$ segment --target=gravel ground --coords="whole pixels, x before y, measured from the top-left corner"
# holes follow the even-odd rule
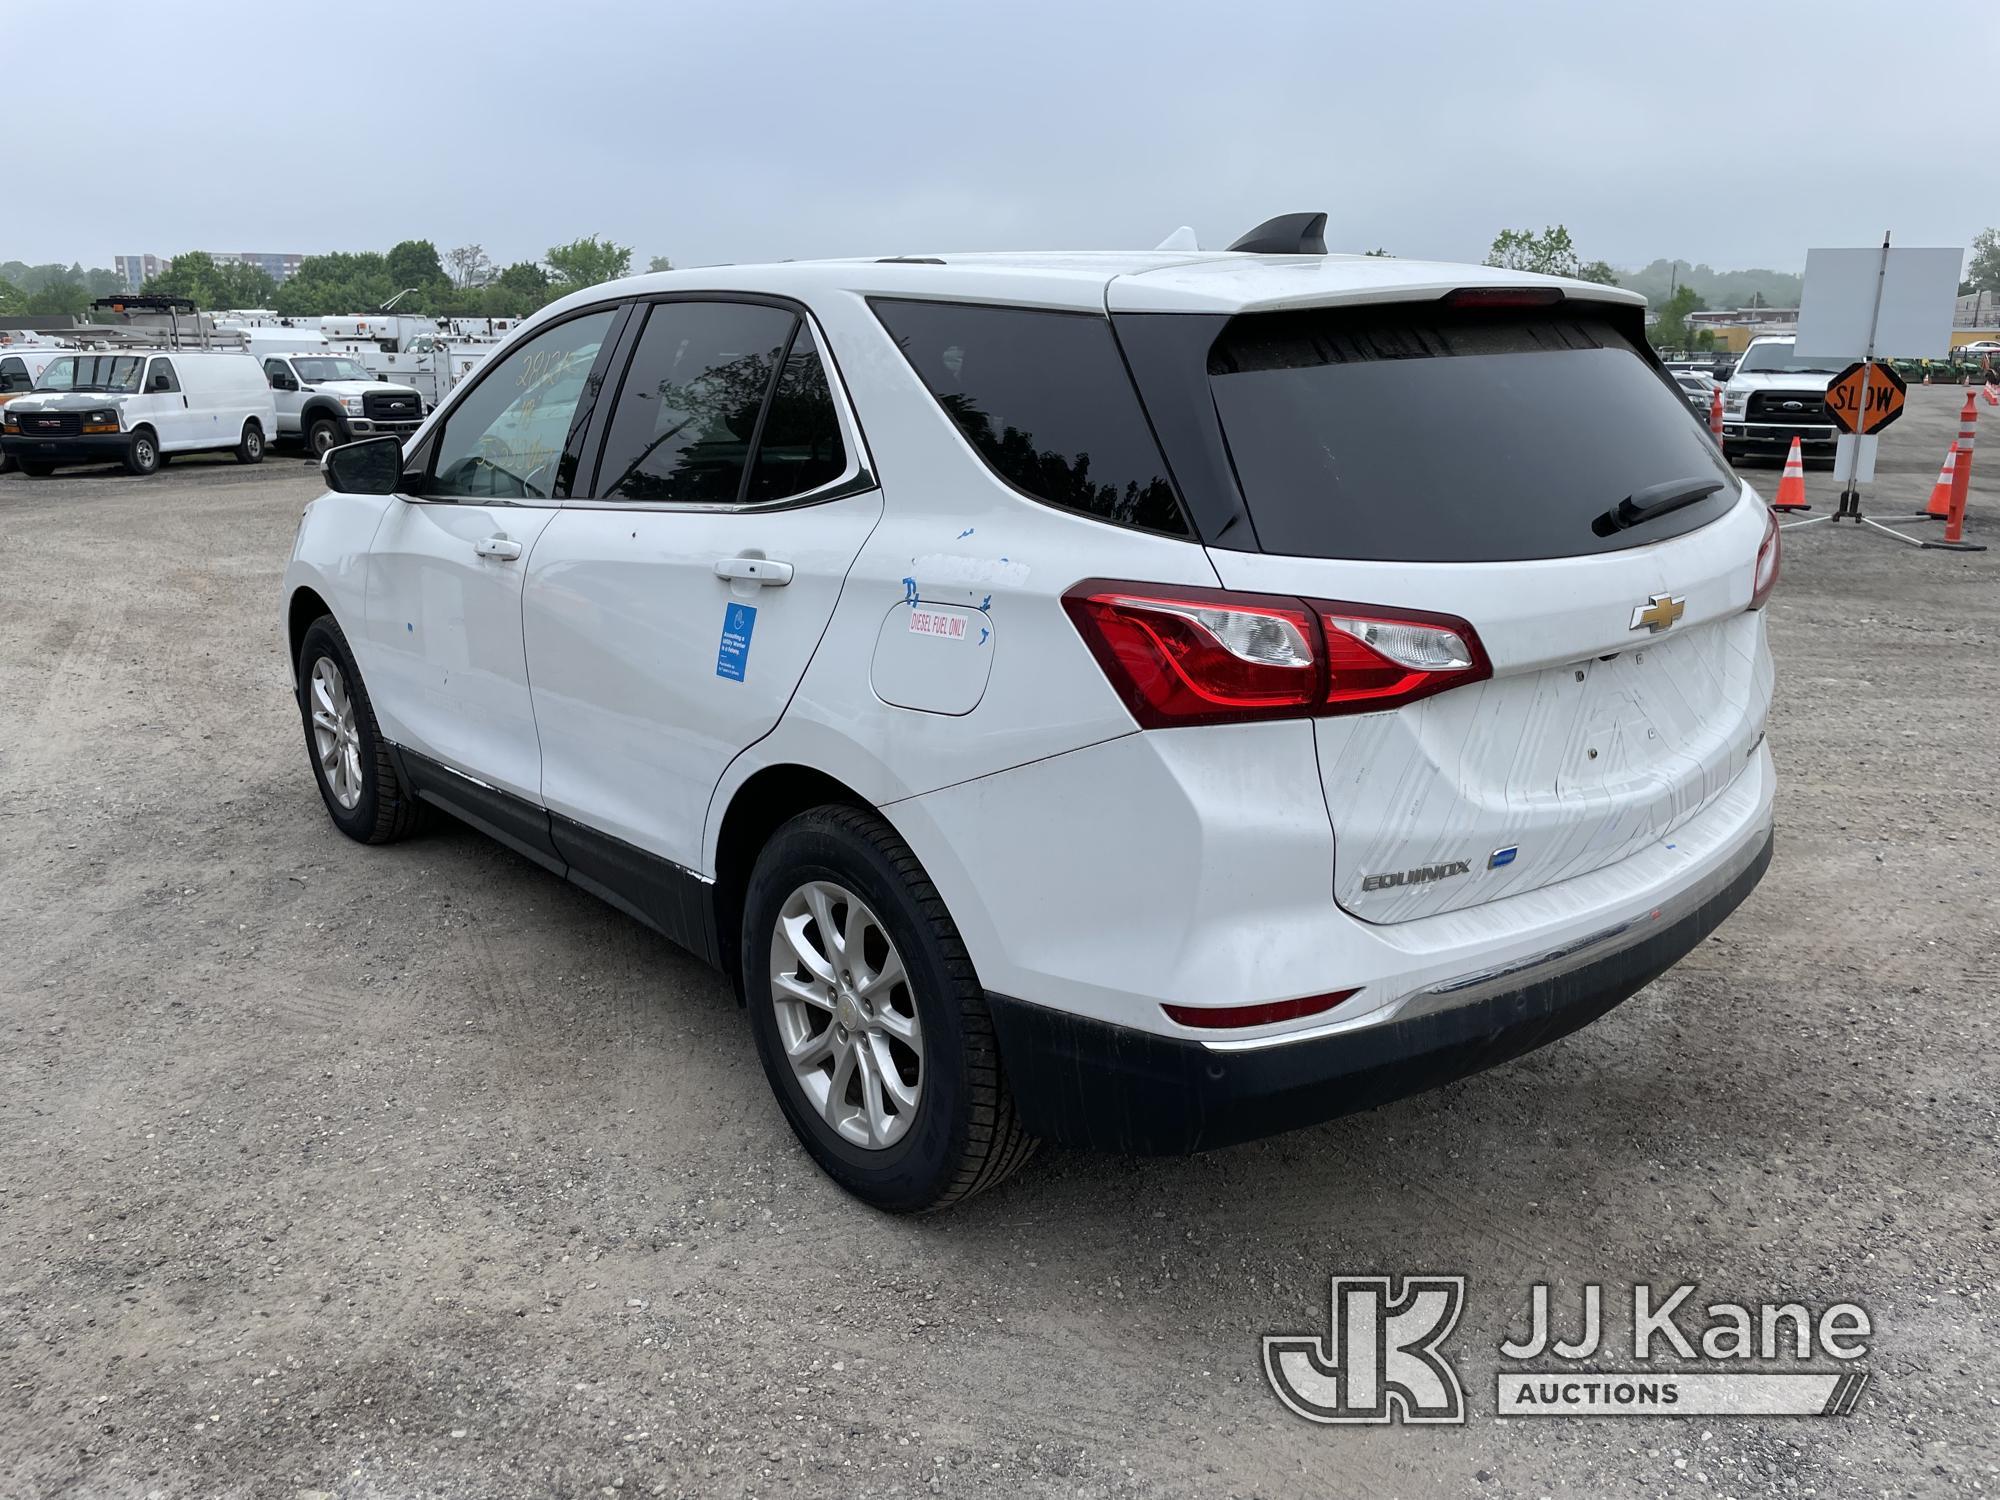
[[[1764,885],[1715,937],[1643,994],[1580,1034],[1494,1072],[1362,1117],[1193,1160],[1134,1161],[1048,1150],[1007,1186],[947,1215],[911,1222],[869,1213],[822,1180],[786,1132],[726,986],[663,941],[466,830],[365,850],[334,833],[313,790],[281,655],[277,586],[297,514],[317,477],[291,455],[255,468],[185,459],[145,482],[101,471],[0,479],[0,1451],[0,1496],[976,1495],[1991,1496],[2000,1486],[1995,1334],[2000,824],[2000,552],[1952,556],[1822,524],[1792,534],[1771,622],[1779,662],[1780,852]],[[1578,1285],[1698,1282],[1708,1298],[1858,1300],[1875,1319],[1867,1395],[1847,1419],[1494,1419],[1496,1354],[1542,1280],[1574,1315]],[[1465,1427],[1318,1428],[1285,1413],[1259,1374],[1259,1334],[1324,1330],[1328,1275],[1463,1273],[1469,1304],[1448,1349],[1466,1377]],[[1884,443],[1880,509],[1921,503],[1955,425],[1956,393],[1922,389]],[[1971,529],[2000,542],[2000,440],[1983,446]]]

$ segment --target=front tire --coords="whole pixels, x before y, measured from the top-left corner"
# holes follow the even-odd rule
[[[975,970],[942,899],[910,849],[882,818],[856,807],[824,806],[802,814],[780,828],[760,853],[745,892],[741,969],[760,1058],[789,1125],[823,1170],[845,1189],[872,1206],[900,1213],[939,1210],[999,1182],[1028,1160],[1036,1143],[1020,1125],[1003,1077],[998,1043]]]
[[[150,476],[160,467],[161,455],[155,435],[151,431],[142,429],[133,434],[124,457],[125,472],[137,476]]]
[[[240,442],[234,451],[237,463],[246,465],[261,463],[265,452],[265,438],[260,425],[254,419],[245,423]]]
[[[377,844],[397,841],[417,830],[421,806],[403,790],[373,712],[372,705],[343,633],[331,616],[322,616],[307,627],[298,662],[299,701],[310,763],[330,817],[341,831],[359,842]]]
[[[309,455],[316,460],[332,448],[345,442],[341,424],[332,418],[323,416],[315,419],[307,426],[304,437],[304,445]]]

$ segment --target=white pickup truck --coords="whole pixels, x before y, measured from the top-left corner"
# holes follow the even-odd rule
[[[265,353],[261,363],[276,402],[278,433],[282,439],[299,442],[314,456],[347,442],[383,435],[407,436],[420,426],[425,406],[417,390],[377,380],[351,356],[317,351]]]
[[[1826,406],[1825,392],[1842,365],[1835,361],[1796,357],[1792,336],[1764,336],[1753,339],[1723,389],[1723,447],[1730,462],[1759,457],[1784,459],[1795,436],[1801,440],[1804,458],[1833,458],[1838,430]]]

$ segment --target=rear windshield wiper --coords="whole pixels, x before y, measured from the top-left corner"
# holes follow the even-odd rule
[[[1726,481],[1706,478],[1693,478],[1667,481],[1635,492],[1595,519],[1592,524],[1593,533],[1603,538],[1638,526],[1700,501],[1726,487]]]

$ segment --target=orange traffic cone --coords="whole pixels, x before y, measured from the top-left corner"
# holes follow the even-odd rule
[[[1989,406],[2000,406],[2000,390],[1990,381],[1983,386],[1981,394]]]
[[[1811,507],[1806,498],[1801,440],[1795,435],[1783,469],[1775,501],[1771,502],[1770,509],[1779,512],[1809,510]]]
[[[1954,440],[1949,448],[1926,509],[1917,513],[1921,517],[1932,519],[1945,519],[1949,513],[1958,456],[1958,443]]]
[[[1723,442],[1724,413],[1721,389],[1718,385],[1712,393],[1712,398],[1709,416],[1709,424],[1712,438],[1719,447]]]

